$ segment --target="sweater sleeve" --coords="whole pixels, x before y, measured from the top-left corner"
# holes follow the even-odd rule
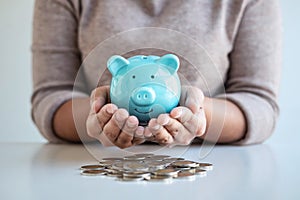
[[[73,98],[80,98],[89,96],[85,93],[80,91],[73,92],[73,87],[77,72],[81,63],[80,53],[78,49],[77,36],[78,15],[75,11],[75,4],[68,0],[36,0],[34,9],[32,55],[33,89],[33,93],[31,98],[32,106],[32,118],[41,133],[48,141],[57,143],[65,141],[56,136],[53,130],[53,117],[57,109],[65,102]]]
[[[254,0],[249,3],[244,10],[244,14],[238,28],[235,39],[232,52],[229,54],[230,66],[228,76],[225,86],[226,94],[217,95],[218,98],[225,98],[235,103],[243,111],[247,124],[247,131],[245,137],[234,144],[241,144],[239,145],[260,143],[267,139],[272,133],[274,129],[278,115],[279,109],[277,101],[281,70],[281,56],[282,42],[281,35],[282,31],[279,5],[276,0]]]

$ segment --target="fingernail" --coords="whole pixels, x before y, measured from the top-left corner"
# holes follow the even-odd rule
[[[182,109],[178,109],[176,115],[175,114],[174,118],[179,118],[182,114]]]
[[[127,123],[128,127],[132,128],[132,127],[136,126],[135,120],[129,118]]]
[[[99,101],[97,98],[92,104],[92,106],[95,112],[98,112],[101,106]]]
[[[159,130],[160,126],[159,124],[156,125],[151,128],[156,131]]]
[[[151,137],[152,135],[152,134],[149,129],[148,126],[146,129],[145,127],[144,136],[147,137]]]
[[[121,121],[123,120],[121,115],[118,113],[115,115],[116,120],[120,122]]]
[[[169,117],[165,117],[163,118],[159,118],[158,121],[160,125],[165,125],[169,123],[170,118]]]
[[[144,128],[140,126],[138,126],[138,128],[136,130],[136,135],[139,136],[143,136]]]
[[[112,106],[108,106],[107,108],[107,112],[110,114],[113,114],[116,109]]]

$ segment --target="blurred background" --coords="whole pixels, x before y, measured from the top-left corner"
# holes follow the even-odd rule
[[[0,135],[0,142],[46,142],[35,127],[31,119],[30,112],[30,96],[32,91],[31,68],[31,52],[30,50],[32,29],[32,20],[34,0],[19,1],[15,0],[0,0],[0,54],[1,62],[0,73],[1,77],[0,82],[0,89],[1,93],[0,104],[0,122],[1,126]],[[283,69],[279,101],[281,109],[281,114],[275,131],[273,135],[266,143],[286,143],[297,142],[300,138],[300,132],[298,131],[300,107],[299,101],[300,97],[298,86],[300,86],[300,56],[299,52],[300,42],[300,25],[299,21],[300,15],[300,1],[288,0],[280,0],[282,10],[284,34]]]

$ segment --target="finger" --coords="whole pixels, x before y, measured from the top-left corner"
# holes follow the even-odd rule
[[[86,121],[87,134],[91,137],[96,138],[97,138],[102,131],[102,129],[100,125],[95,112],[94,111],[95,104],[97,103],[95,100],[91,106],[90,112]]]
[[[109,102],[110,101],[109,98],[109,86],[100,86],[102,87],[98,87],[93,90],[90,96],[90,104],[91,104],[97,99],[99,99],[102,104],[103,104],[104,106],[105,102]]]
[[[144,136],[145,138],[149,138],[153,137],[153,136],[149,128],[150,127],[145,127],[144,132]]]
[[[103,129],[105,124],[111,119],[113,115],[118,109],[116,105],[112,104],[107,104],[103,106],[100,111],[96,114],[99,124],[101,128],[102,131]]]
[[[165,127],[169,133],[170,134],[175,138],[179,133],[183,131],[183,126],[178,120],[171,117],[167,114],[161,114],[157,119],[157,123],[161,124],[160,125]]]
[[[170,116],[176,119],[191,133],[195,135],[200,134],[199,131],[200,128],[202,133],[202,127],[204,125],[206,125],[206,120],[202,119],[204,118],[199,118],[198,115],[194,114],[191,110],[185,107],[179,107],[175,108],[171,111]]]
[[[108,138],[113,144],[119,135],[123,127],[125,122],[128,117],[128,112],[124,109],[118,109],[113,115],[111,119],[104,125],[103,130],[103,134],[105,134]]]
[[[169,144],[173,142],[173,138],[167,130],[157,122],[157,119],[151,119],[148,125],[149,129],[155,138],[156,141],[161,144]]]
[[[179,122],[178,120],[174,119],[171,118],[169,122],[165,127],[172,136],[174,142],[170,143],[171,146],[170,147],[175,144],[176,145],[189,145],[194,138],[195,138],[195,134],[191,133],[190,131],[186,129],[184,125]]]
[[[144,134],[145,128],[141,126],[138,126],[136,130],[135,129],[135,134],[132,142],[134,146],[135,145],[136,145],[144,143],[146,140],[144,136]]]
[[[139,121],[138,120],[135,116],[129,116],[126,121],[121,131],[121,132],[117,138],[115,143],[116,145],[117,146],[121,148],[125,148],[129,147],[133,145],[132,142],[134,135],[136,129],[137,129]]]
[[[94,114],[96,114],[98,111],[99,113],[99,111],[104,104],[102,104],[101,100],[99,98],[95,98],[97,99],[94,99],[94,101],[90,101],[91,104],[89,105],[91,106],[90,109],[89,115]]]
[[[201,108],[199,107],[203,107],[203,103],[204,97],[203,92],[199,89],[195,87],[186,87],[185,92],[185,99],[184,97],[181,101],[181,105],[185,105],[183,106],[187,107],[194,113],[199,112],[197,111]]]
[[[166,128],[169,133],[173,136],[174,141],[167,146],[172,147],[178,145],[189,145],[194,138],[195,138],[195,134],[194,132],[190,132],[181,122],[174,118],[173,118],[169,115],[160,115],[157,120],[159,124],[160,124]]]
[[[197,133],[196,131],[196,136],[199,136],[197,137],[204,135],[206,132],[207,122],[204,110],[203,108],[200,108],[199,112],[196,115],[198,118],[200,122],[199,125]]]
[[[135,133],[134,137],[137,138],[144,138],[144,134],[145,128],[142,126],[138,126],[136,130],[135,129]]]
[[[90,114],[92,115],[89,115],[86,122],[87,132],[88,136],[90,136],[90,137],[98,139],[98,137],[101,133],[102,132],[102,128],[100,126],[97,118],[95,114]]]

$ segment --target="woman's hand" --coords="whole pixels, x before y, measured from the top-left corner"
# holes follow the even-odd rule
[[[181,145],[187,145],[191,143],[194,138],[200,136],[204,134],[206,130],[206,118],[205,113],[203,108],[204,96],[202,91],[198,88],[188,86],[190,87],[183,87],[182,90],[180,102],[180,106],[175,108],[168,114],[163,114],[159,115],[157,119],[151,119],[148,125],[149,129],[146,129],[145,134],[149,135],[148,130],[150,131],[155,139],[155,141],[161,144],[170,146]]]
[[[129,113],[124,109],[120,109],[115,105],[110,103],[109,94],[109,86],[103,86],[95,89],[92,93],[90,98],[91,100],[90,104],[91,104],[90,112],[86,124],[87,128],[87,132],[89,136],[95,138],[101,142],[105,146],[112,146],[114,145],[120,148],[126,148],[138,144],[142,143],[145,141],[143,136],[144,128],[138,125],[139,123],[138,119],[134,116],[129,116]]]

